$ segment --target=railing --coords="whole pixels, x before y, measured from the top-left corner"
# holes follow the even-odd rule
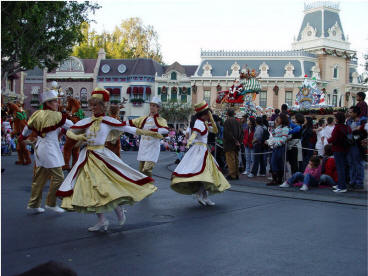
[[[335,9],[339,10],[339,4],[338,2],[330,1],[309,1],[305,3],[304,4],[304,9],[305,11],[317,8],[323,7]]]
[[[241,56],[294,56],[303,56],[316,58],[316,55],[305,51],[299,50],[274,51],[256,51],[258,50],[250,51],[239,51],[233,50],[235,51],[217,50],[201,50],[201,57],[214,57]]]

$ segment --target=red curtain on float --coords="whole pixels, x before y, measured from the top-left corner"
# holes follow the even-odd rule
[[[143,94],[144,90],[143,87],[139,87],[138,90],[138,94]]]
[[[133,87],[133,94],[138,94],[138,87]]]
[[[127,92],[127,94],[131,94],[132,90],[131,87],[128,87]]]
[[[149,94],[147,95],[151,94],[151,88],[150,87],[146,87],[146,94]]]

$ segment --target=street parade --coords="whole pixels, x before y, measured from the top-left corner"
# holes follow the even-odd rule
[[[367,54],[363,68],[360,53],[353,48],[342,28],[340,4],[335,1],[305,1],[304,19],[290,50],[264,51],[200,50],[200,61],[187,66],[175,60],[165,63],[157,41],[157,32],[138,17],[126,18],[110,35],[106,29],[100,36],[90,14],[104,11],[109,6],[107,2],[2,2],[2,44],[1,141],[2,275],[308,275],[367,275],[367,259],[368,121],[368,91]],[[31,34],[17,34],[29,40],[24,46],[13,46],[15,37],[3,31],[14,23],[10,15],[16,15],[25,29],[43,10],[47,33],[69,24],[68,35],[74,37],[66,53],[56,52],[53,39],[47,37],[50,49],[31,48]],[[47,13],[54,8],[55,18],[64,18],[56,23]],[[44,27],[32,23],[36,32],[43,33]],[[135,3],[131,10],[139,9],[143,3]],[[13,55],[18,50],[24,58]],[[366,7],[360,2],[351,5]]]

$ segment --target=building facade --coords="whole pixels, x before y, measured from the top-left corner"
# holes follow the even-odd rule
[[[262,90],[256,99],[256,104],[262,107],[270,107],[279,108],[284,102],[290,106],[294,104],[296,95],[305,77],[316,78],[319,87],[325,91],[328,104],[341,107],[355,104],[356,98],[356,93],[367,90],[367,86],[363,85],[357,70],[356,51],[350,49],[350,44],[343,31],[339,15],[339,4],[328,1],[320,1],[310,4],[305,4],[304,17],[299,33],[292,44],[292,50],[288,51],[201,51],[201,62],[191,80],[194,92],[193,97],[193,104],[205,99],[212,107],[217,108],[215,103],[217,91],[226,90],[232,86],[235,79],[239,78],[240,71],[245,67],[257,70]]]
[[[350,106],[356,103],[356,93],[368,91],[357,71],[356,51],[350,49],[350,43],[343,29],[339,14],[339,5],[330,1],[319,1],[309,4],[305,4],[304,15],[300,30],[292,43],[292,50],[282,51],[201,51],[201,61],[199,65],[182,65],[176,62],[168,66],[160,64],[153,60],[144,58],[130,59],[107,59],[104,50],[100,50],[96,59],[80,59],[72,56],[66,60],[55,70],[51,72],[37,68],[16,74],[2,83],[2,101],[15,100],[24,102],[26,110],[33,111],[38,108],[41,100],[40,96],[42,91],[50,87],[52,81],[57,81],[65,96],[70,95],[81,100],[82,106],[87,111],[90,94],[97,85],[110,91],[112,103],[122,103],[121,114],[125,120],[148,114],[150,99],[154,96],[160,97],[164,105],[176,104],[182,106],[191,106],[205,99],[214,108],[218,108],[215,103],[218,91],[228,90],[239,77],[241,70],[245,68],[257,70],[262,90],[256,97],[256,104],[262,107],[278,108],[284,103],[292,106],[305,76],[315,78],[319,87],[325,91],[327,103],[334,106]]]

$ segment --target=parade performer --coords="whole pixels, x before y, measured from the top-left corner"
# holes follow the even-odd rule
[[[106,148],[107,148],[113,152],[119,157],[120,157],[121,146],[120,137],[119,135],[116,140],[106,142],[105,144]],[[110,108],[109,116],[115,119],[120,121],[120,119],[119,115],[120,107],[116,105],[111,105]]]
[[[9,103],[7,105],[8,113],[14,118],[13,121],[13,125],[12,123],[13,130],[12,134],[18,137],[21,135],[24,128],[27,124],[27,116],[21,104]],[[30,156],[30,152],[26,149],[26,145],[24,141],[19,141],[18,139],[18,142],[16,146],[16,148],[18,155],[18,159],[15,163],[15,164],[20,165],[27,165],[32,163]]]
[[[63,170],[70,170],[70,159],[72,156],[72,165],[73,167],[78,158],[79,152],[79,147],[76,141],[67,137],[64,146],[63,153],[65,164],[63,167]],[[67,100],[67,105],[65,108],[68,114],[69,114],[68,119],[70,119],[74,124],[85,117],[84,114],[83,110],[81,109],[81,105],[80,101],[68,95]]]
[[[153,184],[153,179],[131,168],[112,152],[104,146],[107,139],[115,139],[123,132],[128,132],[137,135],[150,135],[157,138],[163,137],[155,132],[143,130],[127,126],[119,121],[108,116],[104,116],[105,108],[105,103],[109,101],[109,92],[101,88],[96,88],[92,93],[89,104],[94,116],[82,120],[77,123],[67,132],[67,136],[75,140],[87,142],[87,146],[80,151],[79,158],[74,166],[57,192],[57,196],[63,197],[62,207],[68,210],[89,213],[96,213],[98,218],[98,223],[92,227],[88,228],[89,231],[98,231],[101,229],[107,230],[110,221],[105,219],[104,214],[107,211],[114,210],[118,218],[118,225],[124,225],[126,218],[124,212],[120,206],[124,204],[132,204],[140,201],[151,194],[157,189]]]
[[[196,111],[194,127],[191,130],[191,135],[187,144],[187,147],[193,143],[194,144],[185,155],[172,174],[171,188],[178,193],[189,195],[196,194],[197,201],[202,205],[215,205],[215,203],[208,198],[208,193],[209,194],[222,192],[231,187],[219,169],[215,160],[208,149],[207,144],[208,131],[216,133],[218,132],[217,127],[213,119],[212,114],[206,102],[202,100],[202,102],[194,106]],[[211,125],[207,124],[210,119]]]
[[[56,205],[56,192],[60,186],[64,179],[62,168],[64,161],[62,153],[60,149],[58,137],[61,131],[65,131],[74,124],[69,120],[67,120],[65,115],[58,111],[58,93],[54,90],[43,92],[42,98],[43,106],[43,110],[38,110],[34,112],[28,121],[28,125],[23,130],[22,134],[18,140],[21,142],[34,131],[37,132],[38,136],[35,148],[35,166],[31,194],[27,209],[29,209],[37,213],[41,213],[46,210],[40,207],[42,198],[43,187],[49,178],[51,179],[45,207],[62,214],[64,210]]]
[[[152,170],[157,162],[159,157],[160,151],[160,139],[154,138],[155,137],[142,136],[140,143],[137,159],[139,162],[139,171],[150,177],[152,176]],[[157,97],[153,97],[150,103],[150,114],[147,116],[140,117],[136,119],[130,120],[127,123],[128,125],[136,127],[140,129],[146,130],[150,130],[164,135],[168,134],[168,129],[167,122],[164,118],[160,117],[158,113],[161,106],[161,100]]]

